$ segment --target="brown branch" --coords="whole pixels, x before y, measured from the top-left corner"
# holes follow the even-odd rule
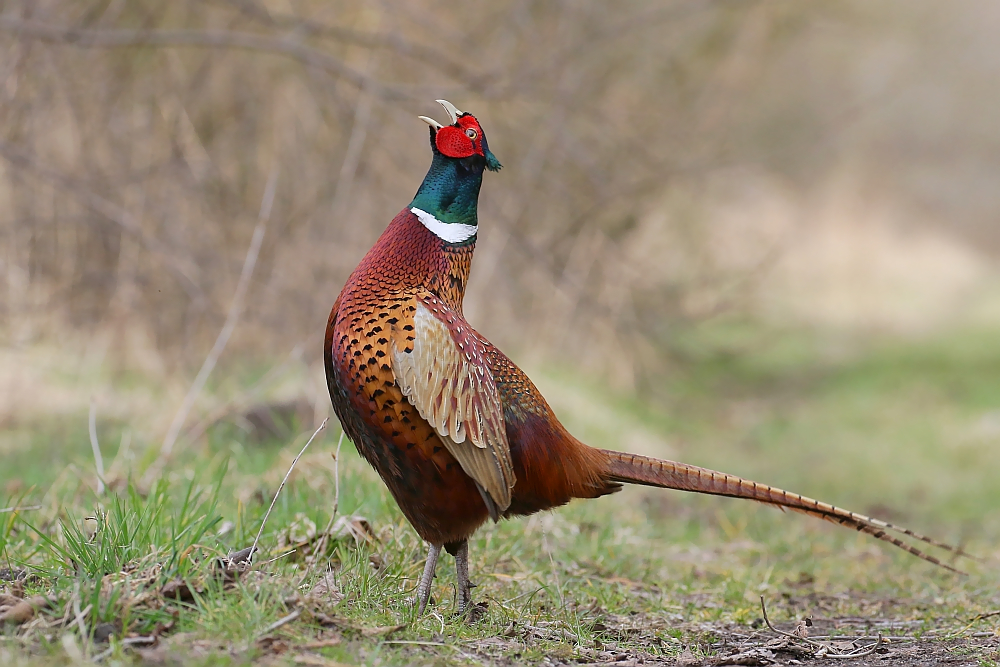
[[[830,646],[808,638],[779,630],[772,625],[767,614],[764,598],[761,594],[760,599],[763,618],[768,628],[779,635],[783,636],[792,640],[805,643],[816,648],[817,657],[827,657],[837,659],[846,659],[862,657],[873,654],[884,641],[883,634],[879,632],[875,642],[868,646],[845,653],[838,651]]]
[[[330,418],[326,418],[307,441],[293,461],[285,475],[276,492],[268,509],[265,514],[258,532],[249,553],[250,559],[257,550],[257,546],[267,521],[280,493],[299,460],[306,450],[321,431],[324,430]]]
[[[143,481],[149,483],[159,474],[171,454],[178,437],[197,396],[203,387],[222,353],[243,312],[245,296],[254,270],[271,212],[276,190],[278,171],[273,168],[266,185],[257,222],[225,323],[175,416],[162,443],[158,457],[144,475]]]
[[[195,277],[198,273],[197,268],[156,238],[146,233],[138,220],[122,207],[92,191],[87,187],[68,177],[45,166],[22,149],[4,140],[0,140],[0,155],[11,164],[30,171],[44,179],[59,186],[65,191],[71,193],[86,207],[122,228],[122,230],[134,237],[149,251],[161,258],[166,266],[178,279],[184,289],[196,303],[203,304],[206,298]]]
[[[410,41],[395,33],[370,33],[328,24],[316,20],[271,11],[253,0],[229,0],[229,4],[234,5],[245,15],[273,27],[296,31],[306,35],[331,39],[371,49],[384,49],[429,65],[476,90],[484,90],[497,75],[474,71],[445,51]]]
[[[0,514],[27,511],[38,510],[43,507],[40,505],[33,505],[31,506],[19,506],[4,508],[0,508]]]
[[[12,33],[18,37],[79,47],[106,48],[141,47],[145,46],[168,47],[182,46],[224,49],[237,49],[281,55],[347,80],[353,84],[387,100],[410,99],[417,97],[402,87],[384,85],[371,77],[355,70],[336,57],[305,45],[289,37],[274,37],[254,33],[223,30],[164,29],[93,29],[54,25],[43,22],[0,16],[0,31]]]

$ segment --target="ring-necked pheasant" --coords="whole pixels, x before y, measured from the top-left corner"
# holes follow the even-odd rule
[[[468,538],[487,520],[530,514],[562,505],[575,498],[594,498],[618,491],[623,482],[749,499],[816,516],[869,534],[947,569],[954,569],[886,532],[893,530],[964,556],[960,550],[884,522],[762,484],[696,466],[588,447],[567,432],[528,377],[465,321],[461,307],[478,231],[477,204],[484,171],[501,169],[476,118],[439,99],[451,118],[448,126],[421,116],[430,127],[431,165],[412,202],[397,215],[351,275],[333,307],[325,335],[325,368],[333,405],[347,435],[382,478],[408,520],[430,548],[417,593],[420,613],[425,609],[441,547],[456,557],[459,611],[469,608]]]

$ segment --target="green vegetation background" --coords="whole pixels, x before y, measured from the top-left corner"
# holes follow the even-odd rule
[[[565,369],[540,369],[539,384],[570,428],[592,445],[625,448],[638,444],[643,451],[735,473],[886,519],[967,548],[986,562],[964,564],[971,576],[955,576],[872,539],[817,521],[740,501],[634,488],[598,501],[578,502],[555,512],[484,527],[470,545],[476,599],[488,603],[483,619],[470,625],[452,616],[452,560],[443,559],[435,586],[435,614],[416,619],[407,602],[422,564],[423,548],[368,465],[344,441],[338,470],[332,465],[340,428],[334,422],[310,447],[279,497],[259,543],[268,559],[279,556],[298,540],[330,524],[339,472],[339,513],[367,517],[377,540],[359,547],[350,539],[332,540],[328,558],[311,565],[294,553],[265,566],[268,575],[228,584],[214,573],[214,558],[250,545],[279,482],[312,428],[297,422],[288,437],[256,442],[226,419],[212,427],[203,441],[180,450],[158,483],[140,493],[125,482],[98,498],[86,414],[17,425],[2,431],[1,507],[41,505],[40,509],[0,515],[0,567],[27,567],[40,576],[27,586],[68,606],[74,598],[92,607],[86,629],[110,622],[119,638],[83,651],[124,655],[120,637],[165,630],[163,644],[187,660],[266,657],[281,662],[267,627],[289,614],[289,597],[308,595],[330,561],[338,594],[313,608],[337,620],[339,644],[313,650],[325,660],[404,663],[420,658],[462,663],[470,653],[502,660],[513,649],[488,643],[521,624],[551,633],[516,646],[526,662],[552,654],[576,657],[609,645],[648,656],[676,656],[686,649],[711,654],[719,641],[711,629],[750,627],[759,616],[759,595],[768,597],[773,618],[860,616],[897,623],[908,632],[963,628],[965,619],[997,609],[1000,530],[1000,383],[1000,352],[993,332],[970,332],[942,339],[875,344],[851,353],[814,337],[753,334],[745,330],[708,332],[688,349],[691,365],[663,380],[663,404],[615,393]],[[296,647],[329,635],[320,616],[305,616],[275,632]],[[65,654],[59,630],[34,629],[27,652],[54,659]],[[193,602],[142,602],[141,595],[181,580],[198,589]],[[111,461],[128,423],[113,419],[97,421],[106,463]],[[147,443],[135,441],[121,464],[122,479],[148,462]],[[248,384],[262,372],[233,373],[234,386]],[[623,633],[621,619],[641,625],[645,632]],[[0,651],[19,651],[10,629]],[[972,629],[992,628],[986,619]]]

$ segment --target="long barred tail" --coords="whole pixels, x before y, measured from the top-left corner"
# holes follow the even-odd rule
[[[615,451],[600,450],[607,458],[605,474],[608,481],[629,483],[715,495],[754,500],[803,513],[856,529],[907,551],[915,556],[956,573],[966,574],[886,532],[892,530],[955,554],[979,560],[961,549],[935,540],[898,526],[779,489],[731,475],[686,464]]]

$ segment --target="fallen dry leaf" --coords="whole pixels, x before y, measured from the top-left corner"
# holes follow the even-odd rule
[[[333,573],[327,572],[313,587],[306,596],[310,600],[334,603],[341,601],[344,597],[336,584]]]
[[[399,624],[401,625],[387,626],[381,626],[370,628],[361,628],[360,631],[362,635],[367,637],[378,636],[383,636],[391,634],[406,627],[406,624]]]
[[[288,541],[293,544],[312,541],[317,537],[317,528],[315,522],[302,513],[298,513],[287,529]]]
[[[280,655],[284,653],[289,649],[289,645],[288,641],[283,639],[272,636],[266,636],[257,640],[256,644],[258,648],[267,654],[274,655]]]
[[[368,627],[363,627],[355,625],[346,619],[334,617],[321,613],[316,613],[313,618],[320,624],[327,627],[337,627],[346,630],[357,632],[366,637],[387,635],[397,631],[406,627],[406,624],[388,626]]]
[[[364,543],[371,544],[375,543],[377,539],[370,522],[365,517],[358,515],[351,515],[339,517],[332,527],[330,533],[335,539],[342,539],[346,537],[352,537],[357,545]]]
[[[0,594],[0,608],[13,606],[21,602],[22,600],[20,597],[12,595],[4,594]]]
[[[702,664],[702,660],[698,658],[688,649],[684,649],[677,659],[677,665],[680,667],[695,667]]]
[[[27,600],[21,600],[0,615],[0,624],[11,623],[20,625],[32,619],[37,610],[47,607],[49,603],[48,599],[42,596],[38,596]]]
[[[358,515],[340,516],[328,531],[317,531],[314,523],[302,514],[298,514],[293,522],[278,535],[276,548],[276,552],[287,552],[290,548],[294,553],[282,553],[294,559],[303,559],[308,563],[315,562],[329,552],[330,548],[338,542],[350,539],[357,545],[378,543],[379,539],[375,534],[371,524],[366,518]]]
[[[740,665],[749,667],[774,664],[774,660],[775,654],[767,649],[759,648],[726,656],[709,659],[707,663],[714,666],[731,665]]]
[[[191,588],[188,583],[180,579],[175,579],[166,583],[161,589],[161,593],[164,597],[176,599],[183,602],[193,602],[195,592],[202,592]]]

